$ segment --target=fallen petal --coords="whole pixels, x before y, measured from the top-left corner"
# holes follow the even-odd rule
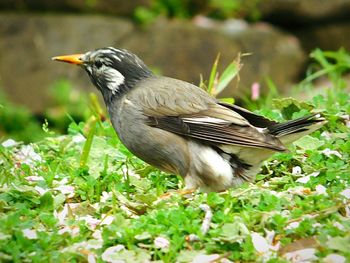
[[[345,263],[346,260],[345,257],[337,254],[331,254],[327,255],[324,259],[324,262],[327,263]]]
[[[264,253],[268,251],[269,249],[269,245],[264,237],[263,237],[259,234],[254,232],[254,233],[251,234],[251,238],[252,238],[253,245],[256,251],[260,253]]]
[[[166,238],[162,237],[156,237],[154,241],[154,244],[156,248],[163,249],[169,248],[170,243]]]
[[[339,194],[345,197],[346,199],[350,199],[350,189],[349,188],[344,190]]]
[[[315,256],[316,250],[317,249],[311,248],[305,248],[307,249],[303,249],[290,252],[284,254],[284,257],[288,260],[294,263],[298,263],[300,262],[317,260],[318,259],[316,255]]]
[[[23,229],[22,232],[25,238],[26,237],[28,239],[37,239],[37,237],[38,239],[37,234],[36,230],[32,229]]]
[[[216,254],[211,254],[213,255],[199,255],[194,258],[192,262],[193,263],[211,263],[220,258],[220,255]]]

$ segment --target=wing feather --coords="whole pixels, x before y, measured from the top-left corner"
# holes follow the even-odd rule
[[[147,124],[153,127],[159,128],[182,136],[196,139],[206,143],[212,143],[228,145],[236,145],[250,147],[266,148],[278,151],[284,151],[285,148],[279,139],[254,127],[251,122],[271,124],[272,122],[264,118],[237,107],[231,107],[218,103],[216,99],[210,96],[204,91],[194,85],[178,80],[164,77],[160,78],[155,77],[146,80],[137,88],[135,88],[129,92],[128,96],[132,96],[132,101],[138,101],[138,106],[143,113],[147,120]]]

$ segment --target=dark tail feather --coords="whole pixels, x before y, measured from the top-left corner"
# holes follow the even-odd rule
[[[304,117],[303,117],[283,123],[274,124],[268,128],[270,134],[274,135],[280,139],[284,144],[292,142],[298,139],[303,136],[308,134],[318,129],[324,125],[326,121],[318,114],[314,114]]]

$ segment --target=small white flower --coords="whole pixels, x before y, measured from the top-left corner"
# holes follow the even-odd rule
[[[338,228],[338,229],[343,231],[344,229],[345,231],[345,227],[343,225],[336,221],[336,222],[333,223],[333,226]]]
[[[316,223],[312,224],[313,229],[314,228],[321,227],[323,226],[319,223]]]
[[[310,176],[303,176],[305,177],[298,178],[296,181],[296,182],[305,184],[305,183],[309,182],[310,178]]]
[[[300,166],[296,166],[292,168],[292,174],[295,175],[301,175],[301,173],[302,171]]]
[[[317,185],[315,188],[317,194],[322,195],[328,195],[327,192],[327,188],[322,185]]]
[[[32,176],[28,176],[24,178],[30,182],[44,181],[45,180],[42,176],[38,176],[34,175]]]
[[[77,226],[65,226],[59,230],[58,233],[61,234],[68,233],[73,237],[77,236],[80,232],[80,228]]]
[[[297,195],[301,195],[302,196],[310,194],[310,189],[308,188],[306,188],[302,186],[296,186],[298,187],[290,188],[286,191],[291,194]]]
[[[124,249],[126,248],[122,245],[117,245],[107,248],[102,254],[102,260],[107,261],[105,262],[118,263],[124,263],[124,260],[121,260],[115,259],[115,254]]]
[[[91,240],[86,241],[84,247],[85,248],[88,250],[93,249],[98,249],[102,248],[103,244],[103,241],[101,240],[89,239]]]
[[[41,156],[35,152],[32,146],[30,145],[24,145],[16,155],[16,159],[20,160],[18,161],[20,162],[29,165],[33,164],[36,162],[41,162],[42,160]]]
[[[22,232],[25,238],[26,237],[28,239],[37,239],[37,237],[38,239],[37,234],[36,230],[32,229],[23,229]]]
[[[15,140],[11,139],[8,139],[2,143],[2,146],[6,148],[16,146],[18,144]]]
[[[36,185],[34,188],[41,196],[45,194],[48,190]]]
[[[265,253],[269,250],[269,246],[270,247],[265,238],[260,235],[260,234],[253,232],[251,235],[252,240],[253,244],[254,247],[257,252],[261,253]]]
[[[342,158],[342,156],[338,151],[329,149],[330,148],[327,148],[322,151],[320,152],[323,154],[328,157],[331,157],[329,156],[334,155],[340,158]]]
[[[54,183],[58,185],[66,185],[68,182],[68,178],[64,177],[64,178],[58,181],[59,180],[54,180]]]
[[[316,250],[317,249],[311,248],[305,248],[307,249],[303,249],[290,252],[284,254],[284,257],[288,260],[294,263],[308,262],[317,260],[318,259],[316,255],[315,256]]]
[[[331,134],[327,131],[325,131],[321,133],[321,136],[328,140],[332,139],[331,138]]]
[[[89,252],[87,259],[88,263],[96,263],[97,262],[94,254],[90,253]]]
[[[346,262],[346,258],[343,256],[336,254],[331,254],[327,255],[324,259],[324,262],[327,263],[344,263]]]
[[[348,188],[344,190],[339,194],[345,197],[346,199],[350,199],[350,188]]]
[[[298,228],[300,224],[300,222],[296,221],[294,222],[292,222],[288,224],[285,228],[286,230]]]
[[[102,220],[101,225],[109,225],[113,222],[114,218],[114,216],[110,215],[109,215],[105,217],[104,216],[103,214],[102,216]]]
[[[198,255],[193,259],[192,263],[209,263],[216,262],[220,257],[220,255],[216,254],[212,254],[210,255]]]
[[[169,248],[170,243],[167,238],[161,237],[156,237],[154,241],[154,244],[156,248],[161,249],[165,249]]]
[[[93,238],[98,240],[102,240],[102,234],[100,230],[98,229],[94,231],[92,235]]]
[[[80,204],[78,203],[68,203],[70,204],[65,204],[63,208],[60,212],[58,212],[55,210],[53,214],[57,218],[59,222],[57,223],[60,225],[66,225],[66,224],[65,220],[68,215],[69,208],[70,209],[74,209],[80,206]]]
[[[60,186],[53,188],[56,190],[62,193],[62,194],[69,195],[69,199],[70,198],[74,196],[74,189],[75,190],[74,186],[68,185],[60,185]],[[71,196],[72,194],[73,196]]]
[[[88,215],[86,216],[78,218],[81,220],[84,220],[88,225],[89,228],[93,230],[100,224],[101,220],[95,218],[90,215]]]
[[[303,183],[307,183],[310,179],[311,177],[315,177],[319,175],[321,173],[319,172],[314,172],[310,174],[297,179],[296,182]]]
[[[280,249],[280,242],[276,242],[274,246],[273,244],[274,242],[275,234],[276,234],[274,230],[268,231],[270,230],[265,229],[266,235],[266,239],[270,247],[270,250],[277,251]]]
[[[74,143],[78,143],[86,141],[86,139],[82,134],[78,134],[72,137],[72,140]]]
[[[106,202],[108,199],[112,198],[112,192],[108,192],[104,191],[103,190],[102,195],[100,198],[101,203],[102,202]]]

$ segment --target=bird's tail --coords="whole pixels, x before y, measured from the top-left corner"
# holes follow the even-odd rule
[[[323,126],[327,121],[323,118],[322,118],[320,114],[314,114],[308,116],[302,117],[297,119],[282,123],[275,124],[269,127],[270,134],[274,135],[280,139],[283,144],[288,144],[318,129]]]

